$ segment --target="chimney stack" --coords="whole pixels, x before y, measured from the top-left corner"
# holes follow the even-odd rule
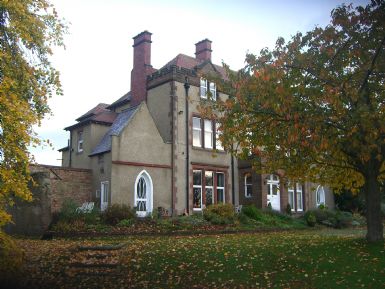
[[[195,56],[196,54],[196,59],[203,61],[210,60],[211,62],[211,54],[212,50],[211,49],[211,43],[213,42],[206,38],[206,39],[203,40],[195,44],[196,45],[196,49]]]
[[[134,37],[133,36],[134,41],[133,48],[134,48],[133,63],[133,68],[131,74],[131,105],[136,105],[146,99],[147,93],[147,75],[152,72],[151,59],[151,33],[147,31],[143,31],[143,32]]]

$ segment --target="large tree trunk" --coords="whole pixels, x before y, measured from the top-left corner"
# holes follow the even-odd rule
[[[366,204],[367,233],[366,237],[369,242],[375,242],[384,240],[383,235],[383,223],[381,209],[381,201],[380,184],[377,178],[377,175],[372,171],[365,175],[365,184],[363,189],[364,189]]]

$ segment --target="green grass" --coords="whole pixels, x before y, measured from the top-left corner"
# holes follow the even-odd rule
[[[92,288],[102,288],[103,282],[109,282],[108,288],[199,288],[385,288],[385,243],[367,245],[363,238],[363,231],[353,230],[329,230],[298,231],[254,234],[241,234],[209,236],[105,238],[94,240],[57,240],[49,241],[27,240],[18,240],[19,244],[26,249],[26,260],[35,275],[42,280],[53,280],[61,284],[68,284],[69,288],[86,288],[94,284],[89,280],[84,283],[57,272],[63,272],[67,259],[71,258],[74,246],[81,245],[106,244],[123,242],[127,243],[126,247],[119,253],[123,274],[116,282],[110,279],[97,280]],[[28,279],[28,271],[24,276]]]

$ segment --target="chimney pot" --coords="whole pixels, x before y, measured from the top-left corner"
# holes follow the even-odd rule
[[[197,59],[203,61],[210,60],[211,62],[211,54],[212,50],[211,49],[211,43],[213,42],[206,38],[206,39],[203,40],[195,44],[196,48],[196,50],[195,54]]]
[[[134,51],[133,60],[133,68],[131,74],[131,93],[132,97],[131,101],[131,105],[136,105],[146,99],[147,93],[147,75],[152,71],[151,60],[151,33],[146,30],[133,37],[134,42],[133,47]]]

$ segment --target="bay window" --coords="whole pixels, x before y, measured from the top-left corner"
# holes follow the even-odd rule
[[[203,208],[216,203],[225,203],[225,176],[223,172],[218,172],[213,170],[195,169],[193,171],[193,210],[202,210]]]

